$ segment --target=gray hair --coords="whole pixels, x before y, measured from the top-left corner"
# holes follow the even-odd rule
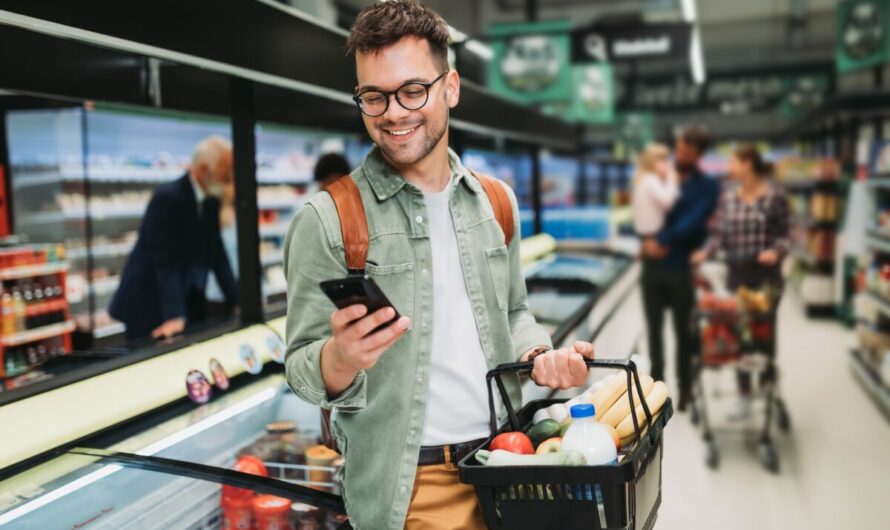
[[[204,164],[213,170],[217,165],[222,154],[226,151],[232,151],[232,145],[229,140],[219,135],[215,135],[206,138],[197,145],[194,151],[192,159],[192,169],[199,165]]]

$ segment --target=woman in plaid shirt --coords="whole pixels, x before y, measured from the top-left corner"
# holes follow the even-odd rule
[[[780,265],[790,249],[790,213],[787,198],[767,181],[771,173],[771,165],[764,161],[756,146],[744,143],[736,149],[730,160],[730,176],[738,185],[724,191],[710,229],[710,236],[704,248],[692,256],[693,263],[698,264],[710,258],[722,258],[728,266],[728,287],[733,291],[741,287],[757,290],[768,287],[775,292],[772,315],[772,341],[765,353],[775,356],[776,321],[775,316],[783,283]],[[739,372],[739,386],[742,396],[736,416],[746,416],[750,409],[750,374]],[[764,377],[772,377],[771,372]]]

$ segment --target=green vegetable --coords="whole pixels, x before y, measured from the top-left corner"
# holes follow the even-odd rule
[[[490,451],[484,450],[479,450],[476,454],[476,460],[482,464],[488,466],[578,466],[586,464],[586,459],[584,455],[576,451],[570,451],[549,453],[537,455],[523,455],[501,450]]]
[[[563,424],[562,424],[559,432],[559,436],[561,437],[565,437],[565,435],[568,429],[571,425],[572,424],[571,420],[570,420]]]
[[[539,444],[548,439],[559,435],[561,425],[556,420],[550,419],[546,419],[531,427],[527,433],[533,444],[537,448]]]

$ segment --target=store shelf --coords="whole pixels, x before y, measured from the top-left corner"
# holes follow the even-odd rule
[[[118,287],[120,279],[116,276],[97,279],[94,279],[90,288],[90,291],[96,296],[102,296],[112,294]]]
[[[286,286],[282,286],[278,287],[263,287],[263,293],[265,297],[269,297],[281,295],[287,293]]]
[[[863,355],[859,350],[851,350],[851,368],[856,378],[861,384],[866,393],[873,398],[885,416],[890,419],[890,389],[883,384],[879,376],[872,367],[868,364]]]
[[[886,235],[876,228],[870,228],[867,232],[867,241],[869,246],[874,249],[886,252],[890,252],[890,235]]]
[[[75,322],[70,320],[68,321],[21,332],[0,338],[0,343],[6,348],[14,347],[29,343],[38,341],[75,331]]]
[[[278,184],[283,184],[308,185],[312,180],[312,174],[301,175],[292,173],[284,173],[278,170],[267,168],[257,168],[257,181],[259,185]]]
[[[261,265],[264,267],[270,266],[283,263],[283,252],[274,252],[276,253],[271,253],[265,256],[261,257]]]
[[[890,188],[890,175],[872,175],[865,181],[867,185],[873,188]]]
[[[837,229],[837,220],[820,220],[814,219],[806,215],[798,215],[793,217],[792,222],[795,225],[809,229],[826,230],[833,230]]]
[[[272,224],[260,225],[259,232],[261,237],[285,237],[290,226],[290,221],[282,222]]]
[[[123,243],[113,243],[96,245],[92,247],[92,257],[97,258],[116,257],[127,256],[133,249],[136,243],[130,242]],[[87,247],[67,249],[66,255],[69,260],[82,259],[86,259],[87,255]]]
[[[94,329],[93,334],[94,338],[101,339],[109,337],[115,335],[124,333],[126,330],[126,326],[122,323],[117,322],[107,325],[98,327]]]
[[[54,274],[69,271],[69,263],[53,263],[48,264],[14,267],[0,270],[0,280],[15,280],[29,278]]]
[[[271,199],[266,199],[258,201],[258,210],[294,210],[303,204],[303,202],[299,196],[290,196],[290,197]]]
[[[877,305],[879,309],[887,315],[890,316],[890,301],[879,293],[868,288],[865,292],[872,301]]]
[[[815,191],[826,193],[836,193],[838,190],[838,180],[820,179],[801,179],[782,182],[777,184],[789,193],[807,193]]]
[[[813,272],[821,274],[832,274],[834,270],[834,263],[831,261],[817,260],[809,251],[802,249],[796,249],[794,253],[795,258]]]
[[[110,208],[98,206],[91,206],[90,211],[93,221],[112,220],[143,217],[145,211],[147,207],[147,203],[139,203],[135,204],[123,204]],[[72,221],[78,221],[85,222],[88,214],[85,210],[67,211],[44,212],[32,214],[25,216],[21,224],[24,225],[36,225],[51,224]]]

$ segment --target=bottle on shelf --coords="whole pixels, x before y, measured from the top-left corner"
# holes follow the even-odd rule
[[[2,319],[2,334],[6,336],[15,334],[17,330],[15,308],[12,296],[8,289],[4,289],[2,297],[0,301],[0,319]]]
[[[26,305],[21,292],[17,286],[14,286],[12,294],[16,325],[15,326],[16,331],[21,331],[25,329]]]

